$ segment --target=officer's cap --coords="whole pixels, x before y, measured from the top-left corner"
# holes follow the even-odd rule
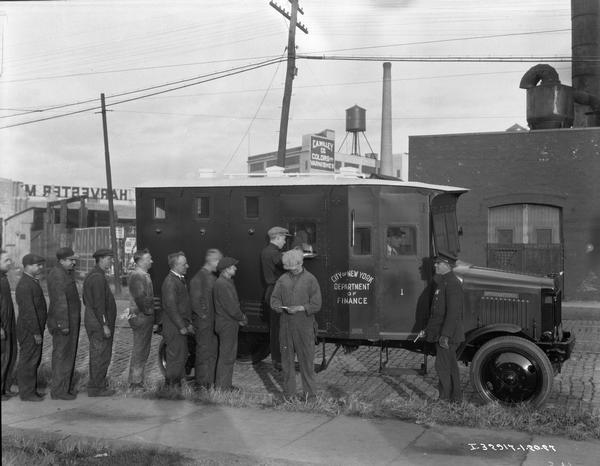
[[[439,251],[437,256],[435,257],[435,261],[442,261],[447,263],[453,266],[455,265],[458,258],[455,254],[449,252],[445,252]]]
[[[273,239],[280,235],[289,236],[291,236],[288,230],[282,227],[277,226],[273,226],[275,227],[270,228],[267,233],[270,239]]]
[[[23,255],[22,262],[23,266],[33,265],[38,264],[40,264],[45,262],[45,258],[42,257],[38,255],[29,253],[24,256]]]
[[[67,247],[63,247],[59,249],[58,249],[56,253],[56,256],[58,260],[72,259],[78,259],[79,257],[71,248]]]
[[[113,250],[105,248],[101,248],[101,249],[96,250],[93,255],[93,258],[105,257],[108,256],[114,256]]]
[[[233,265],[235,265],[239,263],[240,262],[236,259],[231,257],[223,257],[219,262],[217,266],[217,270],[220,272]]]

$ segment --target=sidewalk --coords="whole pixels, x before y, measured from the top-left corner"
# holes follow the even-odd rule
[[[81,393],[75,401],[67,402],[48,399],[41,403],[27,403],[14,398],[2,403],[2,435],[16,430],[26,433],[96,438],[117,447],[124,443],[173,448],[194,460],[212,460],[219,464],[421,465],[522,465],[526,466],[549,465],[596,465],[600,456],[600,440],[580,442],[554,437],[542,437],[514,431],[497,431],[445,426],[426,426],[395,420],[366,419],[346,416],[332,417],[313,414],[196,404],[184,401],[149,400],[119,396],[111,398],[90,398]]]

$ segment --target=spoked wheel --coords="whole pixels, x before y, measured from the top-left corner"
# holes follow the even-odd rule
[[[479,349],[472,360],[471,371],[471,379],[477,391],[485,401],[497,401],[504,404],[514,404],[524,402],[530,403],[535,406],[541,405],[551,393],[554,374],[552,366],[546,355],[538,346],[523,338],[512,336],[502,336],[489,341]]]
[[[270,353],[269,335],[265,333],[253,333],[240,331],[238,334],[238,346],[237,359],[239,362],[258,363],[267,357]]]

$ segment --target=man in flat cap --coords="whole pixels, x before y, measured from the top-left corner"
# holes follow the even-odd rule
[[[185,278],[186,273],[189,267],[185,254],[180,251],[168,255],[168,262],[170,270],[164,280],[161,288],[162,304],[162,321],[163,327],[162,334],[166,344],[166,363],[165,386],[176,388],[181,386],[182,379],[185,375],[185,363],[189,354],[188,343],[188,334],[193,335],[194,331],[192,324],[191,305],[189,294]]]
[[[87,390],[90,397],[107,396],[113,396],[116,391],[108,388],[106,377],[112,354],[112,349],[116,316],[116,304],[114,296],[110,288],[106,275],[113,264],[113,252],[109,249],[99,249],[93,255],[96,265],[85,278],[83,286],[83,299],[85,306],[84,322],[89,341],[89,378]]]
[[[439,399],[452,402],[462,402],[462,396],[459,370],[456,356],[456,351],[460,343],[464,341],[463,304],[463,292],[461,284],[453,271],[456,264],[457,257],[451,253],[439,252],[434,260],[435,272],[434,280],[437,287],[434,293],[429,320],[424,332],[426,341],[435,344],[436,350],[435,368],[439,378]]]
[[[232,383],[234,364],[237,356],[238,336],[239,327],[247,325],[247,317],[242,311],[233,279],[237,269],[238,260],[230,257],[224,257],[218,262],[217,269],[219,276],[214,284],[213,292],[215,311],[215,330],[219,338],[219,349],[216,372],[215,386],[223,390],[229,390],[234,389]]]
[[[209,249],[206,253],[204,265],[190,281],[190,294],[192,309],[192,319],[195,332],[196,344],[195,367],[195,380],[197,388],[209,388],[214,385],[218,352],[218,340],[215,330],[215,316],[213,296],[213,288],[217,278],[216,273],[218,264],[224,255],[217,249]]]
[[[133,344],[130,361],[129,376],[129,389],[135,390],[144,388],[144,378],[145,366],[148,359],[151,343],[152,333],[155,322],[153,285],[148,272],[153,262],[149,249],[136,250],[133,256],[135,268],[128,276],[128,286],[130,294],[129,307],[131,316],[128,320],[133,333]]]
[[[281,354],[279,346],[279,314],[272,309],[270,305],[270,299],[275,283],[284,271],[281,260],[283,248],[286,242],[286,236],[290,236],[289,231],[283,227],[275,226],[268,230],[269,243],[261,252],[260,256],[263,281],[265,286],[264,297],[264,304],[269,314],[270,334],[270,348],[271,358],[273,365],[276,370],[281,370]]]
[[[16,336],[14,307],[9,282],[7,278],[7,273],[11,264],[11,261],[6,250],[0,250],[0,331],[1,353],[1,390],[2,402],[17,394],[11,391],[11,386],[14,368],[17,357],[17,340]]]
[[[19,312],[16,327],[19,346],[19,361],[17,367],[17,375],[20,400],[37,402],[42,401],[44,397],[37,390],[37,371],[41,361],[43,337],[47,316],[47,307],[43,291],[39,282],[39,277],[43,269],[45,258],[34,254],[27,254],[22,258],[23,274],[16,287],[15,296]]]
[[[47,280],[48,292],[50,301],[47,324],[48,330],[52,337],[52,354],[51,361],[52,373],[50,389],[51,398],[61,400],[72,400],[76,398],[75,390],[72,386],[81,322],[81,302],[74,275],[74,271],[78,257],[70,247],[63,247],[56,251],[57,263],[48,273]]]
[[[295,358],[297,356],[299,364],[304,396],[313,399],[316,395],[316,377],[314,369],[315,335],[315,314],[320,311],[322,303],[321,291],[316,277],[303,268],[303,252],[297,248],[283,254],[282,261],[287,272],[280,277],[276,283],[271,298],[271,307],[281,314],[280,344],[281,348],[283,375],[284,380],[283,387],[285,396],[291,398],[296,395]]]

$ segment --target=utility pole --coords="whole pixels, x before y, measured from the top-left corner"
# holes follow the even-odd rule
[[[296,27],[308,35],[308,29],[301,23],[297,22],[297,13],[304,14],[303,10],[298,6],[298,0],[288,0],[292,6],[291,15],[282,8],[271,0],[270,5],[281,14],[285,17],[290,20],[287,51],[287,66],[281,117],[277,161],[277,166],[285,167],[285,161],[288,123],[293,81],[297,71],[295,64],[296,55],[295,48],[295,37]]]
[[[121,294],[121,288],[120,265],[118,253],[115,222],[112,181],[108,140],[108,136],[106,114],[105,97],[104,93],[101,93],[101,111],[102,115],[103,131],[105,154],[105,160],[107,184],[107,193],[109,212],[109,221],[112,250],[114,257],[115,290],[116,294]]]

